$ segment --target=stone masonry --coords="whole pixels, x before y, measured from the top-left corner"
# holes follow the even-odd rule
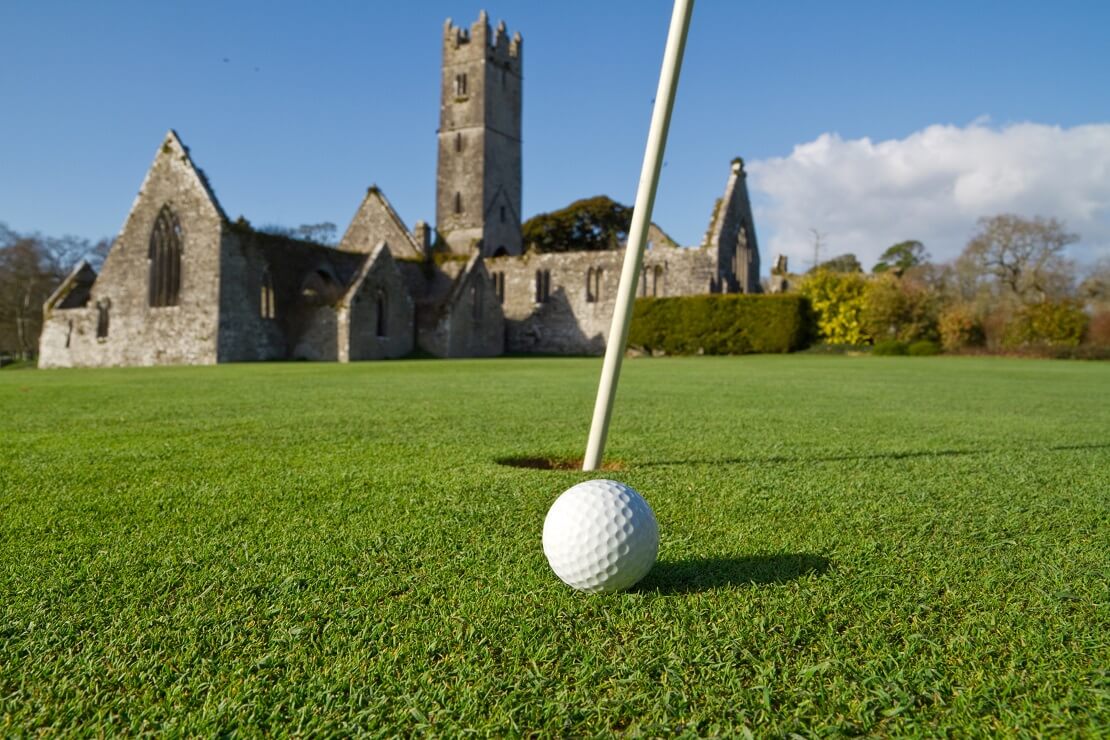
[[[600,354],[607,340],[624,250],[538,254],[521,242],[521,111],[523,42],[519,33],[510,38],[503,22],[493,30],[484,11],[468,29],[444,25],[435,230],[420,222],[410,232],[378,187],[370,187],[336,248],[259,232],[243,220],[229,221],[206,178],[174,131],[168,132],[99,274],[84,262],[76,267],[45,304],[40,349],[40,367],[194,364],[287,359],[350,361],[403,357],[416,350],[439,357],[493,356],[505,353]],[[715,204],[703,245],[682,249],[653,224],[636,293],[644,297],[759,291],[759,255],[742,160],[733,161],[723,197]]]

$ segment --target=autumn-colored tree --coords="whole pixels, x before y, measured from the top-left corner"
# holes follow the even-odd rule
[[[813,310],[820,336],[830,344],[862,344],[870,340],[863,326],[862,317],[867,280],[860,272],[836,272],[822,269],[807,274],[799,286],[799,292],[808,299]]]
[[[960,258],[961,267],[971,272],[981,281],[985,280],[994,300],[1014,300],[1025,305],[1052,300],[1061,300],[1070,297],[1074,281],[1074,267],[1064,256],[1065,248],[1078,240],[1078,236],[1066,231],[1062,223],[1054,219],[1035,218],[1027,219],[1011,214],[980,219],[978,232],[968,244]]]
[[[902,342],[911,342],[925,339],[932,340],[937,338],[937,320],[940,307],[940,298],[925,282],[909,277],[900,278],[891,270],[869,280],[864,293],[861,320],[864,332],[874,341],[893,339]]]

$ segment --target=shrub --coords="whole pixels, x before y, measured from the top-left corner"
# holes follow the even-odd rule
[[[907,344],[895,339],[886,339],[876,342],[872,350],[872,354],[883,356],[901,356],[907,354]]]
[[[803,347],[808,340],[810,321],[807,301],[796,295],[704,295],[667,298],[642,298],[636,300],[629,336],[630,346],[674,354],[707,354],[784,353]]]
[[[905,342],[936,337],[937,328],[938,296],[924,284],[909,277],[900,277],[891,271],[871,279],[867,284],[863,296],[861,323],[866,334],[876,341],[886,338],[893,338]]]
[[[1094,347],[1103,347],[1110,348],[1110,310],[1103,309],[1095,312],[1089,321],[1086,339],[1087,343]]]
[[[816,325],[821,337],[831,344],[865,344],[868,340],[868,336],[863,326],[861,318],[867,281],[863,275],[858,273],[840,273],[820,269],[807,275],[800,284],[798,292],[810,302],[816,321]]]
[[[1006,329],[1004,343],[1009,347],[1038,346],[1061,347],[1074,347],[1079,345],[1087,328],[1088,318],[1078,303],[1071,301],[1048,301],[1025,306],[1018,310]]]
[[[965,304],[959,304],[948,307],[940,315],[938,321],[938,329],[941,345],[945,351],[951,352],[960,350],[965,348],[982,346],[986,339],[983,327],[972,307]]]
[[[936,342],[929,340],[921,340],[910,343],[907,348],[907,354],[911,356],[931,356],[939,354],[940,348]]]

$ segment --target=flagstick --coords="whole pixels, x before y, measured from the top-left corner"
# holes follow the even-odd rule
[[[655,199],[662,161],[694,0],[675,0],[639,183],[614,310],[583,467],[584,472],[596,470],[602,459],[631,318],[636,285],[641,267],[647,232]]]

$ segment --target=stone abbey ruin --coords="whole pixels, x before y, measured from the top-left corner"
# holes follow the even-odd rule
[[[378,188],[371,186],[336,248],[256,231],[246,223],[228,220],[205,176],[173,130],[167,134],[99,274],[87,263],[78,264],[45,304],[39,367],[189,364],[290,359],[347,361],[402,357],[417,350],[439,357],[495,356],[504,353],[599,354],[604,351],[624,250],[535,253],[522,243],[522,38],[509,37],[503,22],[493,30],[484,11],[469,29],[444,24],[437,173],[435,229],[419,221],[410,231]],[[742,160],[736,159],[701,246],[681,248],[653,227],[637,294],[645,297],[759,291],[759,257]]]

